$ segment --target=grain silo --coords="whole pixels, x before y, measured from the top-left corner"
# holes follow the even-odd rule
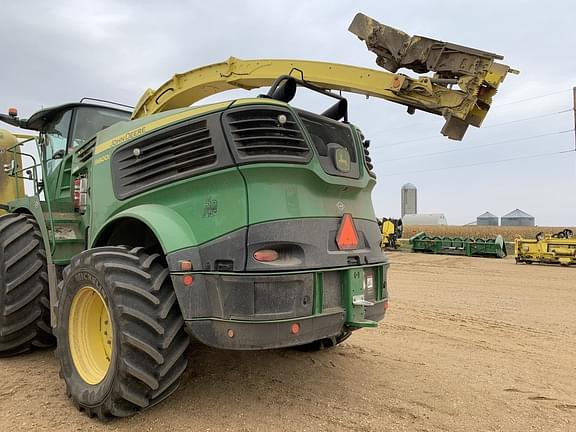
[[[501,226],[535,226],[535,218],[532,216],[519,209],[516,209],[511,212],[501,217]]]
[[[488,211],[477,217],[477,221],[476,225],[481,226],[497,226],[499,225],[498,221],[498,217]]]
[[[408,214],[417,214],[417,190],[415,186],[411,183],[407,183],[401,187],[401,216],[403,217]]]

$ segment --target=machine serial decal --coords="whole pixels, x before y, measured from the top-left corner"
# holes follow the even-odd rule
[[[212,217],[217,215],[218,209],[218,202],[216,199],[210,198],[205,202],[204,206],[203,217]]]

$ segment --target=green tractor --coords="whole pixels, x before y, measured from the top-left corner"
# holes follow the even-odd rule
[[[292,60],[231,60],[176,76],[155,92],[148,91],[133,111],[87,100],[46,109],[22,120],[14,112],[0,117],[7,124],[38,133],[35,139],[40,161],[23,151],[23,141],[6,151],[14,157],[4,168],[13,179],[26,179],[33,193],[4,204],[9,212],[0,218],[0,356],[9,356],[54,345],[67,392],[79,409],[100,419],[127,416],[159,403],[174,392],[187,365],[186,351],[191,339],[221,349],[248,350],[297,347],[314,350],[336,346],[357,329],[376,326],[384,317],[388,304],[386,277],[388,263],[380,248],[380,233],[370,197],[376,181],[368,151],[369,143],[358,128],[347,121],[347,101],[332,90],[345,90],[375,96],[446,116],[445,135],[459,139],[468,124],[477,126],[489,108],[490,97],[510,69],[493,61],[495,55],[459,47],[459,56],[483,60],[485,66],[472,73],[451,72],[451,79],[463,80],[460,90],[447,87],[451,83],[350,66]],[[298,86],[335,98],[335,104],[319,115],[289,105]],[[191,103],[229,88],[255,88],[272,86],[265,96],[190,107]],[[479,77],[474,88],[469,76]]]

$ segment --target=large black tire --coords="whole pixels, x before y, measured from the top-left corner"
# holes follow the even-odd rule
[[[58,341],[57,355],[61,368],[61,376],[66,384],[67,393],[79,410],[103,420],[115,417],[126,417],[160,402],[175,391],[187,366],[186,350],[189,344],[189,337],[184,331],[184,323],[167,268],[158,254],[148,255],[139,248],[130,249],[123,247],[103,247],[85,251],[73,258],[70,265],[64,270],[58,298],[58,319],[55,331]],[[101,382],[94,385],[88,384],[80,375],[71,354],[69,336],[69,318],[72,302],[78,291],[85,287],[92,288],[100,294],[110,313],[113,336],[111,343],[113,348],[107,373]]]
[[[46,254],[41,233],[35,219],[29,215],[9,213],[0,217],[0,357],[12,356],[35,349],[53,346],[55,342],[50,325],[50,309]]]
[[[310,343],[293,347],[297,350],[307,352],[312,352],[319,351],[332,348],[345,341],[352,335],[352,331],[343,331],[340,335],[322,339],[314,341]]]

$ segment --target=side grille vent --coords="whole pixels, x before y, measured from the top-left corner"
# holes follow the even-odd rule
[[[96,138],[93,138],[77,150],[77,160],[82,163],[84,163],[88,161],[92,156],[94,149],[96,141]]]
[[[121,199],[149,189],[203,172],[214,166],[218,160],[206,119],[170,128],[124,146],[114,153],[112,160],[112,168],[115,192],[117,196]]]
[[[279,161],[285,161],[308,162],[310,155],[310,150],[298,125],[290,112],[283,110],[266,108],[262,109],[239,110],[227,114],[227,122],[233,145],[239,159],[246,160]]]

